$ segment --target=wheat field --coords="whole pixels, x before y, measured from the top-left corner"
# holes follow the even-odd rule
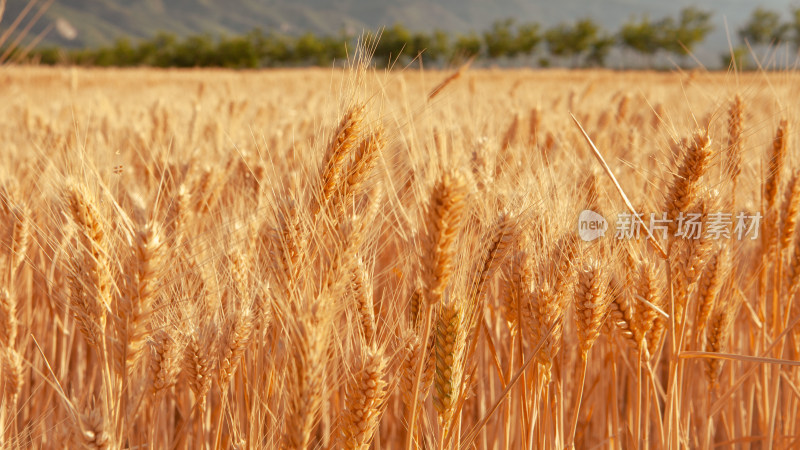
[[[459,72],[367,69],[355,60],[351,69],[247,71],[0,67],[0,302],[1,448],[198,448],[555,449],[797,448],[800,444],[800,308],[795,301],[800,283],[800,167],[795,136],[800,76],[793,73],[755,73],[469,70]],[[607,219],[606,235],[587,241],[578,221],[585,209]],[[580,123],[607,164],[607,172],[576,124]],[[687,238],[687,217],[702,231]],[[625,236],[626,218],[641,231]]]

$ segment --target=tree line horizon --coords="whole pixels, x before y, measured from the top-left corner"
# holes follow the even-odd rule
[[[635,54],[633,68],[659,69],[654,63],[656,56],[666,54],[677,57],[669,63],[685,66],[694,50],[715,29],[711,21],[712,13],[695,7],[685,7],[674,17],[668,16],[654,21],[647,15],[632,16],[615,32],[609,32],[590,18],[561,23],[545,29],[538,23],[518,23],[513,19],[497,20],[486,31],[452,35],[440,30],[429,32],[414,32],[399,24],[357,36],[342,31],[337,35],[317,35],[312,33],[290,36],[255,29],[243,35],[215,37],[209,34],[190,35],[182,39],[171,33],[158,33],[155,37],[134,42],[128,38],[117,39],[113,45],[90,49],[39,48],[12,56],[11,61],[45,64],[114,67],[149,66],[158,67],[201,67],[246,68],[326,66],[338,61],[344,61],[359,39],[373,47],[373,65],[403,67],[416,61],[429,66],[460,64],[470,58],[494,64],[546,67],[604,67],[613,48],[620,49],[628,61]],[[800,47],[800,8],[792,8],[788,22],[777,12],[759,6],[737,30],[738,44],[719,56],[722,66],[746,70],[756,67],[752,60],[753,49],[787,43],[797,52]]]

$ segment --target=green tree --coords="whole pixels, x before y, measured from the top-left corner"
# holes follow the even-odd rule
[[[639,21],[632,18],[622,26],[618,34],[621,45],[642,55],[646,62],[646,66],[650,66],[654,55],[659,51],[664,50],[684,58],[693,50],[698,43],[702,42],[713,29],[711,22],[711,13],[692,7],[688,7],[681,10],[677,20],[667,17],[655,22],[651,21],[646,15]]]
[[[278,66],[283,65],[291,61],[293,49],[293,45],[288,38],[274,34],[265,35],[259,30],[255,30],[250,37],[253,42],[254,48],[259,60],[259,66]]]
[[[445,32],[441,30],[435,30],[432,37],[432,44],[428,51],[428,55],[437,61],[447,57],[447,55],[451,53],[450,48],[450,36]]]
[[[413,33],[402,25],[396,24],[390,28],[384,29],[379,36],[368,35],[367,42],[378,38],[373,57],[378,64],[393,64],[396,60],[400,65],[405,65],[417,57],[429,62],[438,61],[450,54],[449,37],[444,31],[437,30],[430,34],[422,32]],[[343,35],[342,40],[347,40]]]
[[[486,47],[488,57],[492,59],[497,59],[503,57],[514,57],[518,51],[515,45],[515,38],[512,30],[514,19],[508,19],[494,22],[490,30],[484,33],[484,40]]]
[[[545,40],[547,43],[548,49],[553,56],[565,58],[571,58],[573,67],[577,65],[581,56],[591,49],[592,44],[597,40],[601,30],[599,26],[591,19],[582,19],[573,24],[569,24],[563,23],[555,27],[548,30],[545,34]]]
[[[347,57],[347,45],[349,38],[343,32],[336,36],[329,36],[322,39],[325,50],[325,58],[329,64],[335,61],[345,60]]]
[[[459,35],[455,40],[451,49],[450,59],[452,63],[459,63],[464,60],[480,54],[482,47],[482,38],[474,33],[470,33],[465,35]]]
[[[170,51],[170,66],[181,67],[203,67],[220,66],[222,62],[218,57],[221,53],[218,45],[215,46],[214,39],[209,35],[206,34],[202,35],[190,36],[180,42],[175,42]]]
[[[417,33],[413,34],[408,50],[414,52],[408,56],[421,58],[427,62],[434,62],[439,60],[448,53],[449,38],[446,33],[438,30],[431,35],[424,33]]]
[[[669,42],[665,45],[666,49],[675,54],[681,56],[685,56],[692,52],[696,45],[702,42],[713,29],[711,22],[711,13],[694,7],[688,7],[681,10],[677,26],[674,30]]]
[[[144,64],[159,67],[170,67],[174,65],[174,53],[175,47],[178,43],[177,37],[173,34],[167,33],[158,33],[153,39],[141,43],[137,48],[138,57]]]
[[[293,61],[303,64],[314,64],[321,65],[325,63],[324,59],[325,47],[323,42],[318,37],[311,33],[305,33],[294,42]]]
[[[781,17],[779,13],[768,10],[762,7],[758,7],[752,12],[748,21],[739,30],[739,36],[742,42],[747,42],[755,46],[776,43],[783,40],[789,30],[789,25],[781,22]]]
[[[253,42],[246,36],[239,36],[241,37],[225,38],[221,39],[216,48],[214,53],[215,65],[230,68],[254,68],[259,66],[259,56]]]
[[[624,23],[618,33],[618,37],[621,44],[625,47],[643,56],[648,67],[651,65],[651,61],[656,52],[661,49],[662,43],[662,33],[663,25],[659,23],[653,23],[647,16],[643,16],[639,21],[632,17],[625,23]]]
[[[542,40],[542,37],[539,24],[533,23],[520,25],[517,30],[513,45],[516,53],[528,56],[533,54]]]
[[[749,59],[749,50],[744,46],[739,46],[733,47],[732,51],[721,54],[720,56],[723,67],[729,69],[744,70],[748,70],[752,68]]]
[[[116,40],[112,47],[97,49],[89,59],[91,64],[102,67],[113,66],[134,66],[140,64],[136,49],[128,38],[121,38]]]
[[[31,53],[29,59],[31,61],[35,64],[54,65],[69,61],[69,57],[65,55],[63,49],[55,47],[44,47],[46,48],[34,49]]]
[[[790,38],[796,50],[800,50],[800,7],[794,8],[791,11],[792,22],[788,26],[788,28],[791,32]]]
[[[410,47],[413,37],[411,32],[406,28],[400,24],[396,24],[390,28],[387,28],[379,35],[377,44],[374,53],[375,60],[381,64],[387,64],[398,59],[402,53],[407,60],[416,56],[416,50]]]
[[[593,66],[605,67],[605,61],[609,54],[615,43],[614,37],[606,34],[599,36],[592,42],[588,53],[586,57],[586,64]]]

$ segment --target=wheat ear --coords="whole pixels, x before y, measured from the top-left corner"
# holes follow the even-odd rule
[[[722,352],[725,348],[730,335],[735,316],[736,308],[730,301],[721,301],[716,306],[709,320],[708,327],[706,331],[706,340],[707,346],[706,351],[713,352]],[[706,358],[706,374],[710,385],[712,389],[717,387],[722,360],[715,358]]]
[[[114,437],[112,424],[99,408],[93,408],[89,411],[79,416],[77,423],[73,423],[73,445],[77,448],[98,449],[117,448],[117,443]]]
[[[385,145],[384,132],[379,126],[378,130],[371,134],[360,143],[354,153],[354,162],[347,168],[340,192],[342,192],[340,202],[342,207],[346,207],[351,200],[361,194],[368,179],[379,158],[381,151]]]
[[[292,327],[291,332],[292,358],[288,375],[289,379],[288,409],[283,438],[285,446],[292,449],[303,449],[308,448],[312,433],[323,399],[325,383],[324,377],[326,344],[326,335],[318,318],[302,315]]]
[[[407,329],[403,337],[404,344],[404,357],[401,371],[400,386],[403,402],[407,410],[414,408],[422,408],[424,402],[427,397],[433,378],[433,372],[434,366],[431,362],[433,339],[428,343],[423,343],[422,339],[414,329]],[[416,390],[417,392],[417,399],[413,398],[416,371],[420,364],[422,365],[422,375]]]
[[[487,248],[478,271],[478,275],[474,282],[473,292],[479,303],[486,293],[488,280],[490,279],[505,260],[506,256],[518,234],[516,227],[516,218],[511,214],[504,212],[499,215],[494,225],[492,234]]]
[[[640,304],[635,308],[634,323],[634,336],[640,346],[646,346],[649,355],[653,354],[659,343],[664,330],[665,320],[652,307],[661,307],[661,288],[658,284],[659,279],[655,275],[655,265],[649,261],[643,261],[638,264],[639,270],[635,290],[638,300],[644,300],[650,304]]]
[[[564,310],[563,297],[559,297],[547,282],[543,282],[531,292],[527,310],[530,311],[524,322],[528,324],[530,335],[530,342],[535,343],[545,339],[540,350],[536,354],[537,361],[542,367],[546,384],[550,381],[552,364],[562,345],[562,331]],[[522,309],[524,314],[527,309]]]
[[[81,246],[81,253],[72,259],[71,273],[68,277],[71,288],[70,302],[73,312],[87,341],[102,353],[101,341],[105,335],[105,329],[107,314],[111,304],[112,277],[108,263],[106,240],[101,218],[94,201],[82,185],[72,184],[67,188],[66,203],[73,220],[78,228],[78,240]]]
[[[525,316],[526,312],[523,307],[531,289],[533,281],[531,270],[531,257],[527,251],[520,249],[515,252],[511,259],[511,263],[505,267],[508,273],[504,274],[504,287],[502,309],[503,315],[508,325],[512,335],[517,334],[522,323],[527,323],[524,317],[520,317],[520,312]]]
[[[743,132],[743,103],[741,97],[737,94],[732,101],[728,111],[728,130],[727,143],[723,168],[725,177],[731,181],[731,196],[730,207],[735,206],[735,202],[737,191],[738,178],[741,172],[742,160],[742,154],[744,145]]]
[[[608,320],[609,326],[613,326],[623,340],[633,348],[638,349],[638,344],[635,337],[634,331],[634,310],[627,295],[626,288],[618,280],[612,280],[608,289],[611,300],[609,304],[609,311]]]
[[[11,216],[13,217],[12,238],[10,249],[11,251],[10,270],[12,274],[19,270],[20,266],[24,260],[29,246],[31,237],[30,214],[25,206],[19,205],[15,205],[11,211]]]
[[[439,421],[443,431],[443,440],[449,431],[453,421],[456,405],[459,399],[464,372],[464,358],[467,334],[463,306],[458,300],[451,300],[440,305],[436,321],[434,350],[435,356],[434,388],[434,405],[438,413]]]
[[[370,446],[374,434],[380,421],[387,395],[387,383],[385,379],[387,362],[379,350],[373,348],[366,350],[359,362],[353,364],[355,371],[348,384],[345,397],[346,410],[343,417],[342,434],[342,444],[344,449],[352,449],[367,450]]]
[[[225,323],[222,338],[220,342],[221,350],[221,356],[219,362],[219,374],[218,383],[222,390],[226,387],[233,376],[241,358],[249,343],[252,335],[253,327],[253,317],[248,306],[241,309],[230,313],[225,318]]]
[[[612,296],[607,295],[607,282],[599,260],[590,260],[579,273],[579,278],[575,290],[575,302],[576,324],[582,358],[586,358],[595,341],[599,336],[600,329],[607,315]]]
[[[577,427],[589,353],[599,335],[600,330],[607,315],[610,299],[606,292],[607,282],[599,261],[595,260],[590,260],[579,273],[578,282],[575,289],[575,307],[576,325],[580,350],[581,365],[580,370],[581,376],[576,405],[573,414],[572,424],[568,437],[568,448],[574,445],[575,434]]]
[[[375,317],[371,286],[366,285],[367,277],[363,262],[359,257],[351,274],[351,289],[355,303],[356,309],[364,338],[367,343],[372,343],[375,333]]]
[[[800,211],[800,170],[795,170],[787,185],[782,208],[781,221],[780,246],[781,252],[787,250],[793,238],[797,223],[798,215]]]
[[[4,288],[0,288],[0,347],[13,347],[16,338],[18,325],[16,296],[10,293]]]
[[[316,215],[328,202],[340,184],[340,179],[345,169],[345,163],[353,148],[359,141],[365,109],[365,104],[351,108],[342,119],[331,143],[328,147],[323,161],[320,177],[321,186],[318,198],[311,211]]]
[[[777,129],[772,142],[771,151],[768,163],[767,172],[764,184],[764,196],[765,210],[770,211],[774,207],[780,186],[785,157],[788,145],[788,138],[789,134],[788,123],[787,119],[782,119]]]
[[[467,194],[467,189],[465,178],[458,172],[444,173],[435,186],[432,193],[428,211],[427,234],[424,257],[422,262],[423,270],[423,278],[426,282],[428,305],[438,304],[453,271],[453,260],[455,252],[455,240],[461,228],[461,222],[464,214]]]
[[[666,199],[666,209],[668,222],[668,229],[670,236],[674,236],[678,225],[677,219],[682,212],[686,212],[696,198],[701,186],[700,179],[706,171],[711,159],[709,148],[711,141],[706,131],[696,133],[686,149],[677,173],[674,177],[669,189]]]
[[[709,260],[703,273],[699,280],[697,292],[698,299],[697,312],[695,318],[695,336],[701,336],[704,330],[720,290],[722,283],[723,267],[725,255],[722,250],[718,250]]]
[[[209,351],[213,346],[213,342],[212,333],[209,327],[195,327],[187,336],[186,343],[182,360],[181,373],[185,381],[195,396],[195,402],[201,411],[204,409],[206,402],[206,395],[211,388],[212,363],[210,357]]]
[[[10,414],[16,414],[16,407],[19,395],[24,383],[23,376],[22,356],[13,348],[7,347],[2,350],[2,379],[5,408]]]
[[[120,363],[129,374],[141,357],[145,341],[150,332],[149,324],[153,313],[153,305],[160,276],[163,251],[163,239],[156,223],[150,222],[137,233],[134,249],[134,266],[130,289],[122,300],[122,307],[116,322],[122,325],[119,342],[125,346],[120,355],[123,360]]]
[[[151,390],[153,394],[159,393],[169,388],[174,385],[180,373],[182,348],[166,331],[160,330],[151,338],[150,349],[150,357],[148,367],[150,375]]]

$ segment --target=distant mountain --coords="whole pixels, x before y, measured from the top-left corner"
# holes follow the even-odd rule
[[[308,32],[334,34],[344,30],[353,32],[401,23],[412,30],[426,31],[440,29],[453,32],[480,31],[488,28],[494,20],[512,17],[519,22],[537,22],[546,27],[564,21],[590,17],[610,30],[615,30],[631,16],[646,14],[655,19],[668,15],[676,16],[683,6],[697,6],[713,12],[715,30],[696,54],[702,59],[713,58],[712,64],[716,64],[716,56],[727,48],[725,20],[728,24],[732,38],[736,38],[736,29],[758,5],[789,15],[789,7],[798,0],[705,0],[701,6],[697,1],[680,0],[671,2],[659,0],[559,0],[555,2],[540,0],[293,0],[56,0],[29,34],[33,37],[58,19],[64,19],[78,31],[74,40],[67,40],[50,30],[42,44],[74,47],[94,47],[109,44],[118,37],[147,38],[162,30],[182,35],[202,33],[219,34],[238,34],[257,28],[289,34]],[[8,0],[5,16],[0,24],[0,31],[8,26],[30,0]],[[36,6],[27,17],[36,13]]]

